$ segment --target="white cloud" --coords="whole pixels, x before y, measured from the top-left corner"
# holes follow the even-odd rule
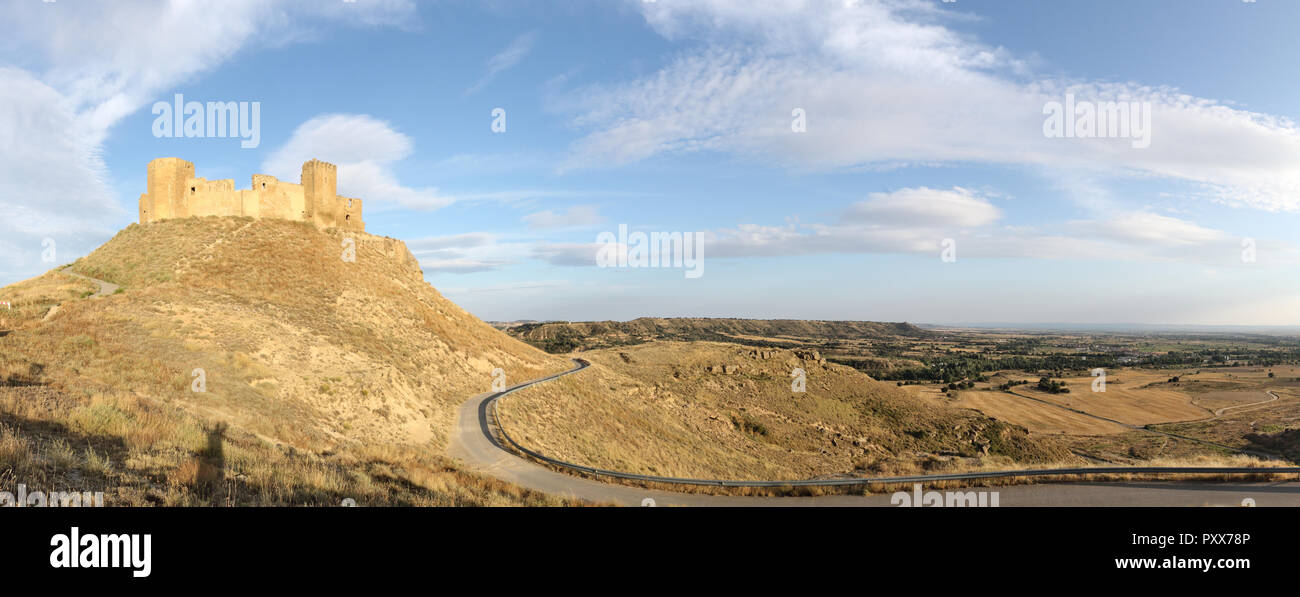
[[[549,263],[553,265],[570,266],[595,266],[597,253],[602,245],[595,243],[555,243],[543,242],[532,247],[532,257]],[[625,251],[625,246],[620,246]]]
[[[0,207],[10,216],[0,223],[0,275],[10,279],[33,274],[51,266],[40,261],[41,240],[48,237],[57,242],[57,261],[64,264],[106,240],[117,227],[130,219],[136,197],[116,198],[100,153],[109,130],[124,117],[146,106],[172,86],[214,68],[241,51],[260,45],[288,43],[314,36],[323,25],[335,23],[370,26],[409,24],[415,6],[408,0],[378,0],[361,3],[325,3],[305,1],[224,0],[220,2],[169,2],[159,1],[76,3],[13,2],[5,5],[5,17],[0,20],[0,62],[10,66],[0,67]]]
[[[493,270],[516,263],[528,253],[530,248],[526,243],[502,242],[497,235],[483,232],[474,232],[438,237],[429,237],[407,241],[408,247],[416,257],[424,271],[434,273],[475,273]]]
[[[426,251],[434,251],[457,248],[482,247],[490,244],[496,239],[495,235],[482,232],[474,232],[438,237],[427,237],[404,242],[412,252],[418,255]]]
[[[85,253],[110,236],[116,229],[110,222],[124,219],[129,213],[118,205],[108,187],[106,170],[98,151],[99,133],[91,133],[95,139],[87,139],[83,118],[58,91],[20,70],[0,68],[0,209],[7,215],[0,223],[0,275],[12,280],[55,266],[41,261],[42,243],[47,237],[55,242],[57,263],[66,263]]]
[[[328,114],[315,117],[299,125],[286,143],[269,155],[263,164],[264,172],[285,180],[298,181],[303,163],[314,158],[335,164],[338,169],[338,192],[343,195],[361,198],[371,206],[375,202],[386,202],[412,209],[436,209],[454,202],[454,198],[440,194],[434,187],[414,188],[403,186],[392,172],[392,165],[410,155],[414,148],[410,138],[394,129],[390,124],[367,115],[347,114]]]
[[[524,294],[535,295],[539,291],[549,291],[559,288],[571,287],[573,283],[565,281],[543,280],[541,281],[529,281],[514,283],[472,287],[445,287],[440,290],[445,296],[499,293],[507,293],[513,295],[520,295]]]
[[[589,227],[600,224],[603,220],[594,206],[579,205],[571,207],[565,211],[559,212],[551,210],[546,210],[526,215],[522,218],[532,229],[551,229]]]
[[[1238,240],[1221,231],[1206,228],[1189,221],[1143,211],[1116,214],[1104,221],[1077,222],[1073,225],[1076,231],[1132,244],[1166,248],[1190,247],[1214,244],[1232,243]]]
[[[312,158],[334,163],[338,169],[338,190],[340,194],[364,199],[368,207],[386,204],[417,210],[435,210],[460,201],[510,202],[562,197],[566,198],[612,194],[608,192],[555,189],[523,189],[447,194],[434,187],[414,187],[402,185],[393,170],[394,165],[414,153],[414,141],[389,123],[364,114],[324,114],[300,124],[287,141],[268,155],[261,170],[284,180],[298,181],[302,164]],[[434,167],[447,172],[509,170],[510,160],[505,156],[464,155],[450,157]],[[595,214],[580,206],[573,215],[581,222]]]
[[[492,81],[498,74],[515,66],[530,52],[537,39],[536,31],[523,34],[517,37],[504,49],[489,60],[484,74],[476,83],[463,93],[467,96],[476,93]]]
[[[941,228],[954,227],[975,227],[992,223],[1001,217],[1001,211],[985,199],[964,188],[956,187],[950,190],[931,189],[926,187],[900,189],[887,193],[872,193],[867,200],[853,204],[843,216],[849,221],[888,226]]]
[[[713,257],[762,257],[829,254],[914,254],[939,256],[944,238],[954,238],[961,258],[1018,258],[1052,260],[1139,261],[1175,261],[1225,265],[1240,264],[1240,240],[1224,232],[1203,227],[1189,221],[1142,212],[1116,214],[1103,219],[1073,221],[1062,230],[1046,232],[1031,228],[985,226],[947,230],[922,222],[912,226],[892,225],[885,227],[849,222],[836,225],[815,224],[804,226],[793,224],[782,227],[747,225],[713,231],[706,242],[707,254]],[[1261,252],[1270,255],[1269,262],[1276,264],[1300,262],[1300,254],[1294,246],[1270,242],[1260,244]]]
[[[1104,218],[1071,221],[1061,230],[1042,231],[1032,227],[997,226],[993,216],[978,208],[971,210],[965,205],[935,218],[948,228],[926,219],[927,210],[910,211],[911,204],[899,207],[892,204],[898,194],[889,194],[878,200],[879,212],[894,219],[887,225],[868,219],[846,218],[837,224],[801,224],[793,220],[782,226],[748,224],[702,232],[706,255],[711,259],[864,254],[917,255],[939,257],[946,237],[956,241],[960,259],[1014,258],[1018,259],[1059,260],[1184,262],[1226,266],[1241,266],[1241,238],[1185,220],[1139,211],[1112,214]],[[598,243],[540,243],[532,248],[532,256],[555,266],[594,266]],[[1300,248],[1288,243],[1258,241],[1258,266],[1300,264]]]
[[[1188,96],[1176,88],[1035,78],[1024,63],[1000,48],[987,46],[934,22],[937,14],[923,2],[785,0],[757,5],[719,0],[664,0],[639,4],[648,23],[668,39],[702,41],[655,73],[624,83],[578,88],[556,106],[575,113],[573,124],[588,133],[575,143],[562,170],[623,164],[659,154],[717,150],[801,170],[964,162],[1023,165],[1054,171],[1073,168],[1114,182],[1136,176],[1162,178],[1194,185],[1203,197],[1270,210],[1300,210],[1300,132],[1286,119],[1232,107],[1215,100]],[[1090,102],[1114,99],[1151,102],[1151,147],[1135,150],[1128,139],[1046,138],[1043,133],[1044,103],[1062,100],[1067,92]],[[791,132],[791,111],[797,107],[806,111],[807,133]]]
[[[419,262],[422,270],[431,273],[453,273],[464,274],[491,271],[512,263],[509,261],[493,260],[474,258],[462,255],[447,253],[443,253],[425,258],[420,258]]]

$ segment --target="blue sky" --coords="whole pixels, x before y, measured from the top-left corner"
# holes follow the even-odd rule
[[[1275,0],[1101,1],[957,0],[731,2],[720,0],[513,2],[82,2],[8,1],[0,52],[0,199],[12,217],[0,242],[0,283],[42,273],[42,240],[56,240],[61,264],[88,252],[133,220],[150,158],[182,156],[206,179],[232,178],[244,189],[255,172],[296,180],[298,164],[313,157],[339,164],[339,191],[365,199],[367,231],[406,240],[437,289],[483,319],[626,319],[641,316],[726,316],[945,322],[1117,322],[1262,325],[1300,324],[1300,137],[1295,128],[1300,85],[1294,75],[1300,4]],[[260,102],[260,145],[242,149],[238,139],[154,137],[152,105],[179,93],[188,100]],[[703,239],[703,276],[688,279],[681,268],[598,268],[596,235],[623,225],[634,231],[695,232]],[[1068,95],[1084,102],[1124,101],[1150,105],[1149,146],[1138,148],[1127,138],[1050,138],[1043,133],[1045,106]],[[505,109],[505,132],[491,130],[496,108]],[[943,239],[955,241],[955,261],[942,259]],[[805,113],[806,130],[793,131],[794,109]]]

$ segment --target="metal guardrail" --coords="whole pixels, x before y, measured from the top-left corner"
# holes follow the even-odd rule
[[[532,458],[559,468],[592,475],[645,482],[697,486],[740,487],[799,487],[822,486],[837,487],[876,484],[885,484],[1029,477],[1083,476],[1097,474],[1138,474],[1151,475],[1174,474],[1300,474],[1300,467],[1259,468],[1255,467],[1109,467],[1038,469],[904,476],[770,481],[722,480],[651,476],[602,469],[571,463],[546,456],[520,444],[511,437],[500,422],[496,404],[499,399],[518,390],[576,372],[591,364],[583,359],[573,359],[578,366],[568,371],[513,386],[488,399],[494,421],[501,436],[514,449]]]

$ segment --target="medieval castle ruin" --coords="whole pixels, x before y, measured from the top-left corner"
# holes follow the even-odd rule
[[[276,218],[310,222],[321,228],[335,228],[364,231],[361,200],[336,195],[336,165],[312,159],[303,165],[300,184],[283,182],[272,176],[260,174],[252,175],[252,187],[247,190],[235,190],[233,179],[215,180],[196,178],[194,164],[178,158],[160,158],[148,162],[147,191],[139,198],[139,222],[144,223],[165,219],[198,216],[250,216],[256,218]]]

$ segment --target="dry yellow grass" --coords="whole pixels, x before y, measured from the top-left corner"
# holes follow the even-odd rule
[[[1300,406],[1300,368],[1284,365],[1271,367],[1243,366],[1207,368],[1149,369],[1122,368],[1108,372],[1106,392],[1091,392],[1092,376],[1064,377],[1069,394],[1054,394],[1038,391],[1032,381],[1040,376],[1037,372],[1001,371],[972,389],[941,392],[942,387],[927,385],[906,386],[916,396],[931,403],[969,408],[1026,427],[1036,434],[1051,434],[1063,438],[1076,454],[1098,462],[1117,464],[1142,464],[1161,457],[1189,458],[1200,455],[1216,458],[1241,450],[1295,459],[1300,441],[1296,428]],[[1030,380],[1006,393],[997,389],[999,383]],[[1172,437],[1124,425],[1177,434]],[[1275,401],[1268,392],[1277,393]]]
[[[1122,433],[1129,430],[1124,426],[1090,417],[1003,392],[968,390],[954,392],[956,399],[931,398],[957,407],[973,409],[995,418],[1024,426],[1033,433],[1045,434],[1098,435]]]
[[[1262,371],[1253,376],[1248,369],[1205,371],[1134,369],[1126,368],[1109,372],[1105,392],[1092,392],[1091,387],[1094,378],[1081,376],[1061,378],[1072,391],[1067,394],[1053,394],[1037,390],[1033,383],[1013,387],[1011,392],[989,391],[991,387],[1006,381],[1030,379],[1034,374],[1022,372],[1001,372],[992,376],[989,383],[975,389],[951,392],[948,398],[928,386],[908,386],[917,395],[944,404],[975,409],[988,415],[1024,426],[1037,433],[1081,435],[1103,435],[1128,433],[1129,429],[1120,425],[1066,410],[1073,409],[1129,425],[1142,425],[1196,421],[1213,417],[1216,409],[1256,403],[1269,398],[1263,389],[1276,386]],[[1174,384],[1168,381],[1178,375],[1181,381]]]
[[[1194,403],[1214,412],[1222,408],[1233,408],[1242,407],[1270,399],[1270,397],[1262,391],[1256,390],[1222,390],[1202,393],[1194,397]]]
[[[53,270],[39,276],[9,285],[0,290],[0,301],[9,302],[8,306],[0,305],[0,331],[9,331],[28,328],[38,324],[49,312],[51,308],[61,303],[87,297],[95,292],[98,288],[92,283]]]
[[[53,317],[16,327],[0,340],[0,368],[24,376],[4,389],[0,420],[31,442],[37,459],[56,454],[60,437],[75,448],[88,442],[96,448],[81,464],[92,469],[111,461],[113,474],[99,481],[119,489],[125,503],[334,503],[347,496],[359,502],[433,504],[552,503],[542,497],[455,470],[442,455],[457,405],[490,387],[492,368],[503,367],[514,380],[536,377],[568,368],[567,360],[544,353],[506,336],[445,299],[423,280],[415,260],[400,242],[362,233],[346,234],[356,245],[355,262],[342,260],[344,234],[294,222],[240,218],[194,218],[130,226],[71,270],[124,285],[123,293],[89,300],[54,286],[54,273],[0,291],[24,294],[39,284],[45,297],[62,303]],[[62,467],[46,462],[26,473],[57,482]],[[191,391],[200,369],[205,392]],[[0,459],[0,471],[17,468]]]
[[[1192,403],[1191,396],[1165,383],[1169,376],[1159,371],[1125,369],[1109,373],[1105,392],[1091,392],[1092,377],[1068,377],[1062,379],[1072,391],[1067,394],[1052,394],[1039,391],[1031,384],[1014,388],[1015,392],[1131,425],[1143,425],[1155,423],[1195,420],[1210,417],[1213,413]]]
[[[766,359],[752,357],[752,349],[729,344],[657,342],[634,346],[583,352],[594,365],[586,371],[506,397],[499,406],[503,424],[518,441],[549,456],[601,468],[652,475],[728,479],[800,479],[852,474],[904,474],[931,470],[953,461],[997,460],[1005,464],[1065,461],[1072,457],[1062,445],[1029,437],[1025,429],[990,419],[972,411],[924,404],[893,384],[877,382],[851,368],[800,357],[796,351],[776,350]],[[790,372],[797,366],[806,370],[807,392],[792,393]],[[735,367],[731,373],[709,371],[719,366]]]

